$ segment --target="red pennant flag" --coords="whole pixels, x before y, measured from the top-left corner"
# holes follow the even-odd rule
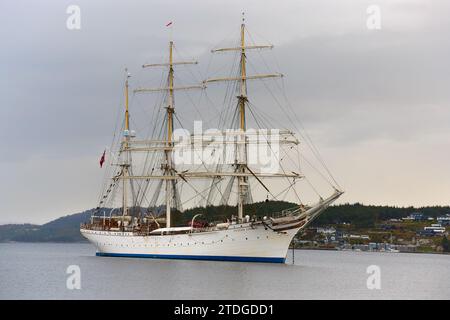
[[[173,22],[171,20],[170,22],[166,24],[166,28],[167,27],[171,26]]]
[[[99,162],[100,166],[101,169],[103,165],[103,164],[105,161],[105,154],[106,150],[105,150],[102,155]]]

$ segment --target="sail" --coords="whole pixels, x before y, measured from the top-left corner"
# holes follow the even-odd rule
[[[244,20],[240,26],[239,45],[213,49],[211,53],[236,53],[237,60],[235,74],[208,78],[198,83],[177,83],[176,68],[188,65],[198,65],[196,60],[174,60],[175,44],[170,40],[168,61],[143,64],[143,70],[162,69],[166,71],[166,78],[161,87],[138,87],[132,90],[133,94],[157,96],[157,102],[148,136],[143,136],[131,129],[129,103],[129,83],[130,75],[126,73],[125,86],[125,113],[116,150],[112,150],[108,173],[111,177],[103,187],[99,207],[119,207],[123,216],[133,214],[134,207],[138,212],[148,212],[165,217],[166,227],[171,227],[172,212],[181,212],[186,208],[198,206],[236,206],[238,221],[244,220],[246,206],[262,199],[273,200],[283,200],[288,197],[299,204],[303,204],[299,183],[303,180],[310,184],[300,168],[301,153],[300,148],[302,142],[310,144],[309,139],[298,140],[297,133],[291,130],[271,127],[267,116],[252,103],[253,99],[248,86],[252,81],[275,80],[283,78],[283,73],[257,73],[249,72],[251,52],[274,48],[273,44],[250,43],[247,29]],[[232,83],[233,93],[226,92],[229,99],[223,106],[219,119],[218,130],[196,133],[182,137],[176,129],[183,129],[183,109],[175,105],[175,95],[197,89],[207,93],[211,86],[220,86],[221,83]],[[331,190],[340,190],[331,176]],[[322,200],[321,195],[312,186],[313,192]],[[250,123],[257,124],[257,129],[249,127]],[[313,148],[314,154],[318,155],[317,150]]]

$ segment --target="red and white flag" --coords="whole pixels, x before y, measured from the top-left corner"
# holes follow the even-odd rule
[[[100,166],[101,169],[103,165],[103,164],[105,161],[105,154],[106,150],[105,150],[102,155],[99,162]]]
[[[166,26],[167,27],[171,26],[173,22],[171,21],[167,23]]]

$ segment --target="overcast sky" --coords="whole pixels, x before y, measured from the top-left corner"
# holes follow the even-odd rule
[[[96,206],[103,175],[98,166],[99,155],[110,142],[122,96],[123,69],[127,66],[133,74],[139,74],[142,63],[162,61],[166,54],[169,33],[164,24],[174,21],[173,38],[184,57],[200,59],[199,79],[204,74],[210,50],[217,45],[237,38],[242,11],[246,12],[246,23],[257,39],[275,44],[275,50],[270,54],[285,77],[286,88],[293,106],[333,173],[346,191],[340,202],[405,206],[448,205],[450,201],[450,26],[450,3],[445,0],[366,0],[220,1],[123,1],[3,0],[0,4],[0,120],[1,177],[0,192],[0,223],[26,222],[39,223]],[[66,8],[73,3],[81,8],[81,30],[68,30]],[[381,30],[369,30],[366,25],[368,6],[374,4],[381,8]],[[133,85],[145,83],[145,78],[136,76]]]

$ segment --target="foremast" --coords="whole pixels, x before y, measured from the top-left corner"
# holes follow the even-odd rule
[[[281,74],[264,74],[247,76],[246,67],[246,50],[253,49],[263,49],[267,48],[272,49],[274,45],[246,45],[245,40],[245,18],[243,13],[242,21],[240,29],[240,47],[222,48],[212,50],[212,52],[240,51],[240,72],[239,77],[233,78],[214,78],[205,80],[205,83],[223,81],[239,81],[240,85],[240,91],[237,97],[238,101],[239,119],[240,141],[237,154],[235,161],[235,170],[237,174],[238,201],[238,219],[241,221],[244,215],[244,206],[246,199],[250,198],[250,192],[248,180],[249,176],[245,175],[249,171],[247,163],[247,150],[246,127],[246,104],[248,103],[247,88],[247,79],[257,79],[277,77],[281,77]]]

